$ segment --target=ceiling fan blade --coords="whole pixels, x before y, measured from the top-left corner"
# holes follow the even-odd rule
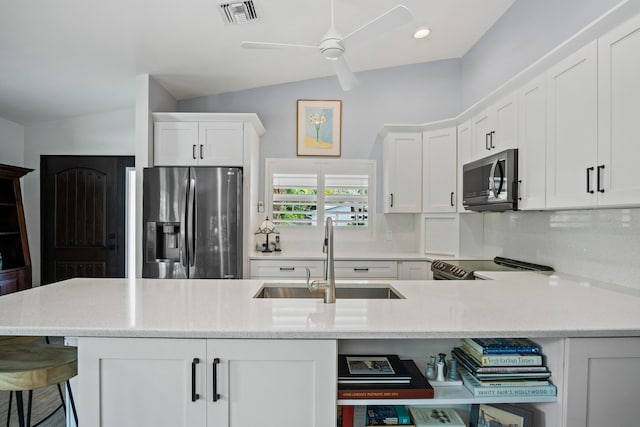
[[[273,49],[296,48],[310,48],[318,50],[318,46],[304,45],[297,44],[275,43],[265,42],[241,41],[241,47],[249,49]]]
[[[352,73],[343,57],[337,59],[332,61],[334,65],[334,69],[335,71],[341,86],[344,91],[348,91],[354,88],[359,84],[354,74]]]
[[[351,45],[368,40],[389,31],[408,23],[413,19],[413,15],[409,9],[402,5],[398,5],[352,32],[343,38],[339,43],[346,49]]]

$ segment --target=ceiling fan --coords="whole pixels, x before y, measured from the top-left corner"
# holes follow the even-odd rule
[[[275,49],[288,48],[317,49],[324,58],[332,61],[337,76],[343,90],[347,91],[357,86],[357,79],[348,66],[343,56],[346,49],[358,43],[366,41],[410,22],[413,18],[411,11],[403,5],[396,6],[344,37],[334,28],[334,0],[331,0],[331,25],[317,46],[311,45],[280,43],[244,41],[240,44],[243,48],[254,49]]]

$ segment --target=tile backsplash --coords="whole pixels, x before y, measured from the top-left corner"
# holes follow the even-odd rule
[[[483,257],[503,256],[552,266],[557,271],[582,276],[640,289],[640,209],[603,209],[601,210],[583,210],[563,211],[484,213],[482,234],[483,238],[482,252]],[[466,244],[461,235],[461,254],[478,250],[476,245]]]

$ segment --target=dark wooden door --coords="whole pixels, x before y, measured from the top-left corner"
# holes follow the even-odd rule
[[[42,285],[74,277],[125,277],[125,182],[126,168],[134,165],[134,156],[41,156],[41,245]]]

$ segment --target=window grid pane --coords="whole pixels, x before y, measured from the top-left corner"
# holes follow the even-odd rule
[[[324,218],[332,217],[336,226],[341,227],[368,227],[368,175],[329,174],[325,176],[324,199]]]
[[[315,174],[284,174],[275,173],[273,176],[273,193],[272,198],[273,204],[272,208],[273,222],[280,226],[313,226],[317,225],[317,203],[318,193],[317,182],[318,180]]]

